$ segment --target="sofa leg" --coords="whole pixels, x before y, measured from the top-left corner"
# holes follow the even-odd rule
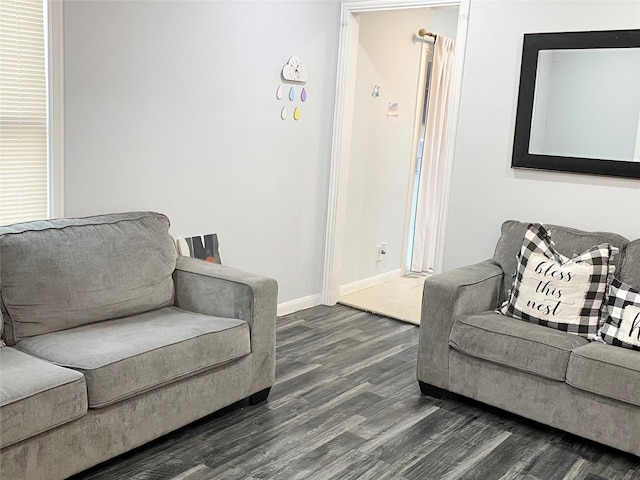
[[[249,404],[252,405],[256,405],[266,400],[270,392],[271,388],[272,387],[269,387],[250,396],[249,399]]]
[[[444,396],[445,390],[425,382],[418,381],[420,389],[422,394],[431,396],[440,399]]]

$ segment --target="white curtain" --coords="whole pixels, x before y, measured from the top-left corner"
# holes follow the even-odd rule
[[[426,130],[424,142],[417,203],[411,270],[415,272],[426,272],[435,268],[436,258],[437,229],[441,219],[441,209],[443,193],[442,186],[444,182],[447,139],[449,133],[446,128],[448,118],[450,114],[451,84],[454,59],[454,40],[438,35],[435,45],[427,112]]]

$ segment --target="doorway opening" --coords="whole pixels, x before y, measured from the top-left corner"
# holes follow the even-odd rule
[[[426,85],[417,81],[424,53],[420,53],[422,45],[412,40],[419,28],[426,26],[431,30],[438,30],[434,25],[437,16],[452,18],[454,32],[440,32],[456,38],[456,62],[453,78],[453,113],[447,121],[452,130],[456,122],[466,30],[466,21],[469,7],[468,0],[432,1],[414,1],[379,1],[374,6],[351,2],[343,3],[333,144],[322,304],[333,305],[344,295],[375,286],[411,273],[408,267],[413,198],[419,147],[416,120],[422,120]],[[413,45],[413,84],[408,88],[397,85],[398,77],[408,76],[405,68],[398,65],[403,54],[391,52],[392,62],[385,63],[384,52],[397,39]],[[384,35],[399,27],[403,11],[415,24],[399,33],[389,41],[384,40]],[[431,15],[426,18],[420,17],[422,13]]]

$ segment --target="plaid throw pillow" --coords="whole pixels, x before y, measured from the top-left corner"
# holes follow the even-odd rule
[[[596,337],[602,318],[607,286],[615,268],[612,261],[617,249],[608,244],[595,246],[571,259],[565,257],[555,250],[549,231],[542,224],[532,224],[528,227],[518,258],[518,264],[513,286],[506,301],[497,311],[502,314],[534,323],[592,339]]]
[[[613,279],[609,288],[608,298],[606,303],[608,316],[598,333],[598,340],[601,340],[608,344],[636,350],[640,350],[640,292],[625,284],[616,279]]]

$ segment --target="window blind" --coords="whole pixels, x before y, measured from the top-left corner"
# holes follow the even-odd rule
[[[32,220],[48,218],[49,206],[47,111],[47,85],[44,0],[0,0],[0,225]]]

